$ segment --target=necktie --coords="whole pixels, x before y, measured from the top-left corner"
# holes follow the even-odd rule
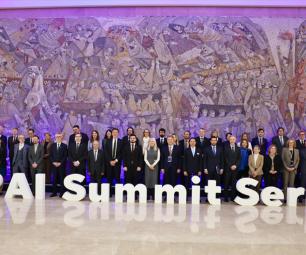
[[[282,135],[280,138],[281,144],[282,145],[284,145],[283,139]]]
[[[259,138],[259,145],[262,145],[262,138]]]
[[[162,137],[161,139],[161,144],[165,143],[164,142],[164,139]]]
[[[135,148],[133,147],[135,146],[132,142],[132,152],[133,152]]]
[[[76,151],[80,150],[79,149],[79,143],[77,143],[76,146]]]
[[[232,152],[236,151],[235,150],[235,147],[233,146],[231,146]]]
[[[171,157],[172,153],[172,146],[169,146],[169,154]]]
[[[192,147],[192,154],[194,158],[195,151],[194,147],[193,149]]]
[[[200,138],[200,142],[202,145],[203,141],[203,138]]]
[[[97,151],[95,149],[95,156],[94,154],[95,160],[96,162],[97,160]]]
[[[59,142],[58,144],[57,142],[57,150],[59,150],[60,146]]]
[[[35,155],[37,151],[37,144],[36,146],[35,144],[34,149]]]
[[[216,148],[217,147],[213,146],[213,152],[215,156],[216,154]]]

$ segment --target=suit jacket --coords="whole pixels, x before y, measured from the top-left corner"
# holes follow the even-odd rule
[[[211,145],[205,149],[203,157],[204,157],[203,164],[203,168],[209,170],[207,171],[211,173],[215,171],[217,166],[220,169],[224,169],[224,155],[222,146],[216,146],[216,154],[214,154],[213,150]]]
[[[44,149],[42,145],[38,143],[36,152],[35,154],[34,145],[29,148],[28,157],[29,162],[31,171],[32,170],[43,170],[43,163]],[[36,169],[32,168],[32,164],[34,163],[38,163],[36,164],[38,165]]]
[[[6,147],[4,143],[4,142],[1,141],[0,144],[0,169],[6,168],[7,164],[6,162],[7,152]]]
[[[241,154],[240,149],[235,143],[235,151],[232,151],[230,144],[229,144],[225,146],[224,151],[224,157],[225,169],[231,170],[230,169],[230,168],[232,165],[236,165],[238,171],[239,164],[240,166]]]
[[[50,161],[52,165],[52,168],[56,168],[55,167],[52,163],[56,162],[60,162],[62,164],[58,167],[61,169],[63,169],[65,170],[67,158],[67,154],[68,150],[67,149],[67,145],[63,143],[62,142],[59,149],[57,149],[57,144],[56,142],[52,144],[50,150]]]
[[[205,136],[202,142],[201,141],[200,137],[196,137],[195,140],[196,138],[196,147],[200,149],[203,155],[204,151],[204,149],[210,145],[210,140],[206,137]]]
[[[161,142],[161,138],[160,137],[156,139],[156,142],[159,149],[160,147],[160,150],[163,146],[167,146],[168,145],[167,140],[167,139],[165,136],[163,140],[163,145]]]
[[[49,158],[50,157],[50,153],[51,147],[53,143],[53,141],[51,141],[47,144],[46,153],[46,155],[44,150],[44,158]],[[44,147],[46,142],[44,139],[42,143],[41,143],[44,149]]]
[[[305,147],[306,147],[306,140],[304,140],[304,144],[303,145],[299,139],[297,140],[296,141],[296,147],[299,151],[300,150]]]
[[[291,153],[288,147],[284,147],[282,151],[282,158],[283,164],[286,170],[289,168],[291,168],[290,164],[291,162]],[[293,166],[294,168],[296,173],[296,169],[298,168],[299,161],[300,159],[299,155],[299,151],[298,149],[294,149],[294,150]]]
[[[268,174],[272,167],[272,160],[270,156],[268,155],[267,154],[264,158],[263,172],[266,174]],[[275,172],[276,170],[279,174],[282,170],[282,161],[281,156],[277,154],[277,156],[276,154],[273,160],[274,168]]]
[[[86,149],[88,144],[89,139],[87,134],[81,132],[81,138],[82,136],[81,143],[82,144],[86,144]],[[75,134],[73,134],[69,136],[69,140],[68,145],[75,143]]]
[[[7,145],[7,137],[3,135],[1,135],[0,140],[5,144],[5,148]]]
[[[129,142],[123,149],[122,153],[123,157],[123,166],[126,167],[127,167],[128,171],[132,168],[141,167],[143,166],[143,157],[142,148],[141,146],[136,144],[133,153],[131,150],[131,146]]]
[[[274,144],[277,148],[277,152],[280,156],[282,154],[282,150],[285,146],[286,148],[287,140],[288,142],[288,138],[287,136],[283,136],[283,138],[284,144],[282,145],[280,141],[279,136],[274,136],[272,139],[272,144]]]
[[[170,167],[177,170],[181,168],[181,156],[179,147],[177,145],[173,145],[172,153],[171,154],[172,158],[172,162],[168,162],[168,156],[170,156],[169,147],[170,146],[163,146],[163,148],[161,150],[161,169],[169,169]]]
[[[266,138],[263,138],[262,144],[260,146],[259,142],[259,138],[257,137],[253,138],[251,142],[253,149],[255,145],[258,145],[260,148],[260,153],[261,155],[265,155],[266,153],[267,148],[268,144],[268,142]]]
[[[87,149],[87,144],[83,143],[80,144],[78,150],[77,150],[75,141],[74,143],[69,144],[68,149],[68,157],[71,162],[78,161],[80,162],[80,165],[76,167],[72,164],[71,163],[71,168],[72,170],[79,169],[83,171],[86,169],[86,161],[88,152]]]
[[[25,169],[29,168],[28,167],[28,152],[29,146],[25,144],[24,143],[23,156],[23,166],[21,166]],[[14,157],[12,163],[13,167],[17,162],[17,155],[19,148],[19,144],[16,144],[14,147]]]
[[[109,165],[110,160],[111,161],[117,159],[118,161],[116,165],[121,164],[122,156],[122,148],[123,150],[122,144],[122,140],[118,138],[117,137],[117,142],[116,157],[114,158],[112,154],[113,144],[113,139],[110,139],[106,141],[104,153],[105,153],[105,159]]]
[[[12,161],[14,154],[14,148],[15,144],[18,144],[19,143],[18,139],[18,135],[15,140],[14,142],[13,140],[13,136],[10,136],[8,139],[8,147],[9,153],[9,157]]]
[[[259,154],[255,165],[254,154],[253,154],[251,155],[250,155],[248,160],[249,168],[249,175],[252,175],[252,173],[256,172],[258,176],[259,175],[263,175],[263,171],[264,157],[263,155]]]
[[[302,173],[306,173],[306,147],[305,147],[301,149],[300,152],[300,169]]]
[[[92,176],[96,175],[100,176],[103,172],[103,175],[105,171],[104,166],[105,166],[104,161],[104,154],[102,150],[100,148],[98,151],[97,160],[95,160],[94,154],[94,150],[90,150],[88,153],[88,169],[91,175]]]
[[[193,156],[191,148],[189,148],[185,150],[184,157],[184,171],[187,171],[189,175],[190,174],[197,174],[198,172],[202,172],[203,167],[202,160],[202,154],[200,149],[196,148],[195,147],[195,152],[194,156]]]

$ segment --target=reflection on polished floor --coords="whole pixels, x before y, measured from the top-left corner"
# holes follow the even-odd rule
[[[78,254],[143,254],[147,255],[152,254],[249,254],[278,254],[303,255],[306,250],[306,206],[290,207],[270,207],[264,206],[244,207],[232,203],[213,206],[206,204],[198,205],[156,205],[150,202],[146,205],[136,204],[116,204],[112,201],[108,204],[95,203],[87,201],[77,202],[68,202],[58,198],[52,199],[48,198],[44,201],[32,201],[19,199],[5,200],[1,196],[0,201],[0,254],[55,254],[67,254],[71,255]]]

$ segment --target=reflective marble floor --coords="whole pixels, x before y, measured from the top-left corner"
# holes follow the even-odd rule
[[[185,205],[157,205],[150,203],[143,205],[116,204],[112,201],[108,204],[98,204],[87,201],[77,202],[68,202],[58,198],[48,198],[43,202],[15,199],[7,201],[1,196],[0,201],[0,254],[25,254],[29,255],[36,254],[67,254],[71,255],[76,254],[122,254],[126,255],[133,254],[153,255],[176,254],[245,254],[249,255],[276,254],[302,255],[306,253],[306,206],[300,206],[296,208],[282,207],[276,208],[263,206],[249,207],[244,207],[231,203],[214,206],[203,204],[199,206]]]

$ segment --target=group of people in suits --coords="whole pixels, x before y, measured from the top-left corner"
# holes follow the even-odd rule
[[[18,133],[18,128],[13,128],[11,136],[7,139],[3,134],[3,127],[0,126],[0,171],[1,176],[6,176],[6,168],[7,146],[12,174],[20,172],[25,173],[32,182],[32,189],[35,194],[35,174],[40,173],[46,173],[48,181],[53,183],[53,191],[51,196],[63,195],[64,191],[63,181],[68,172],[80,174],[86,176],[86,171],[90,177],[90,181],[99,184],[104,180],[109,184],[121,183],[123,174],[124,183],[138,184],[143,183],[147,186],[149,196],[154,198],[154,188],[156,184],[168,184],[174,186],[180,183],[190,192],[191,179],[195,174],[201,178],[200,185],[204,185],[209,180],[215,180],[218,185],[223,185],[223,196],[225,201],[232,199],[237,195],[236,184],[239,179],[245,177],[251,177],[258,181],[257,191],[259,192],[262,185],[282,187],[285,193],[288,187],[301,186],[306,188],[306,151],[305,132],[300,130],[297,140],[289,139],[285,134],[284,128],[280,127],[270,143],[266,140],[263,128],[257,129],[257,135],[250,142],[246,133],[242,133],[240,143],[231,133],[227,133],[225,141],[220,138],[217,131],[213,131],[208,139],[204,128],[200,129],[197,137],[191,137],[191,131],[185,131],[181,140],[174,134],[166,135],[166,129],[160,128],[158,138],[151,138],[149,129],[144,130],[143,137],[136,137],[133,128],[129,127],[125,136],[120,140],[119,135],[119,129],[115,128],[107,130],[102,140],[97,130],[92,131],[90,138],[86,134],[82,133],[79,126],[75,125],[67,143],[63,139],[62,132],[56,133],[54,142],[49,133],[45,133],[45,138],[41,143],[33,129],[29,129],[27,138]],[[68,161],[70,167],[66,167]]]

